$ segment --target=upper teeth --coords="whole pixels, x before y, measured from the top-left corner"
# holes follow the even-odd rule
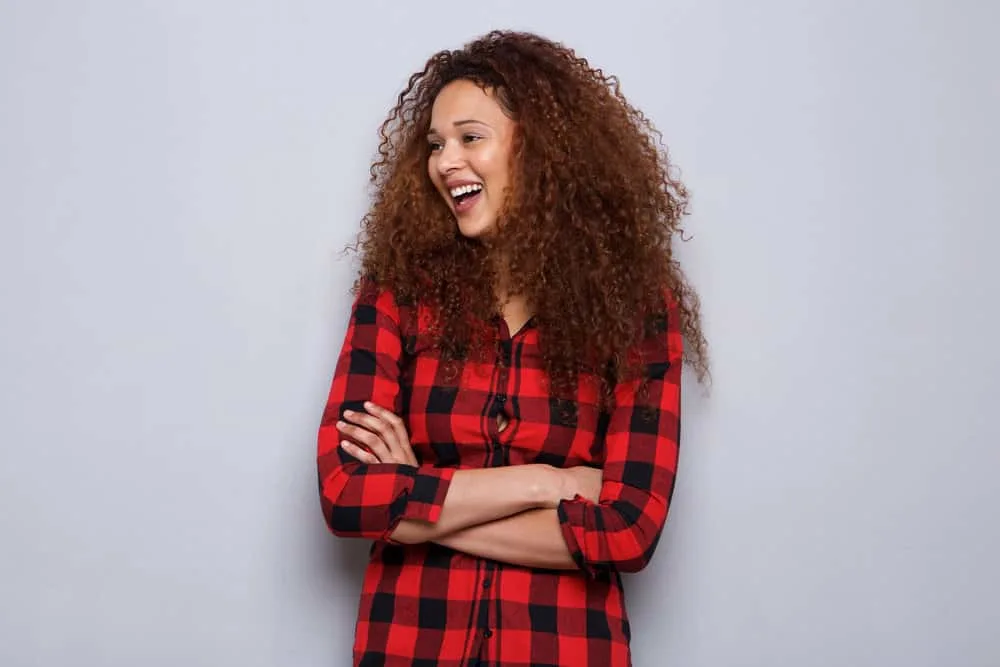
[[[469,184],[449,189],[452,197],[457,197],[461,195],[476,191],[482,190],[482,184]]]

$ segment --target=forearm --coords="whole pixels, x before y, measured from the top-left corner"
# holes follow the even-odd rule
[[[481,524],[487,524],[528,510],[550,505],[559,499],[556,478],[551,467],[543,465],[521,465],[498,468],[459,470],[454,473],[438,519],[435,523],[405,518],[399,522],[390,536],[392,540],[401,543],[417,543],[436,540],[446,535]]]
[[[466,528],[433,540],[437,543],[468,554],[527,567],[554,569],[578,569],[563,538],[556,509],[547,509],[532,510],[490,522]]]

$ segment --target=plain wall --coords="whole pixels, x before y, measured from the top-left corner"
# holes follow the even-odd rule
[[[354,263],[339,253],[353,238],[367,203],[367,172],[380,122],[408,76],[431,54],[498,27],[528,28],[565,42],[622,81],[623,91],[656,122],[694,198],[681,258],[701,297],[715,375],[710,395],[686,377],[681,468],[669,525],[650,568],[627,579],[638,667],[840,666],[985,667],[1000,665],[1000,484],[997,217],[1000,17],[997,3],[704,0],[463,4],[294,0],[2,2],[0,8],[0,661],[3,666],[348,665],[365,545],[329,536],[319,512],[314,456],[316,431],[347,317]]]

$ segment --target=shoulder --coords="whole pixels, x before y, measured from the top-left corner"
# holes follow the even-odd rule
[[[679,295],[667,286],[659,289],[656,296],[651,299],[652,303],[643,308],[642,324],[646,336],[659,337],[675,332],[680,331],[682,314],[680,305],[681,301]]]
[[[390,326],[405,335],[411,335],[413,328],[418,326],[422,310],[414,299],[402,296],[390,285],[372,275],[364,274],[357,278],[354,288],[355,299],[353,309],[355,319],[366,320],[370,323]]]
[[[675,360],[683,355],[683,333],[681,303],[679,295],[669,288],[663,288],[659,293],[659,298],[655,300],[655,306],[644,313],[641,338],[632,351],[645,361],[652,359]]]

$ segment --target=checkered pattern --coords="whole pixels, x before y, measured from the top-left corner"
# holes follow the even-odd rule
[[[633,382],[616,387],[616,405],[610,414],[598,410],[595,378],[580,378],[574,411],[569,413],[545,391],[536,329],[531,322],[511,337],[502,318],[496,318],[497,349],[489,364],[467,362],[451,375],[416,334],[428,315],[421,306],[399,304],[390,292],[366,284],[356,299],[319,431],[318,468],[322,511],[331,530],[337,535],[374,540],[363,584],[354,648],[354,667],[464,667],[471,665],[518,667],[616,667],[630,665],[630,632],[619,573],[638,571],[650,561],[666,519],[676,469],[680,421],[681,334],[673,305],[641,350],[648,380],[643,392]],[[604,480],[599,504],[580,499],[563,502],[557,510],[563,535],[579,571],[533,569],[471,556],[436,544],[397,545],[387,539],[399,521],[408,518],[437,521],[455,469],[539,463],[563,467],[586,464],[602,467]],[[362,410],[367,399],[403,415],[420,465],[363,465],[340,448],[335,424],[345,409]],[[502,431],[497,424],[499,414],[510,422]]]

